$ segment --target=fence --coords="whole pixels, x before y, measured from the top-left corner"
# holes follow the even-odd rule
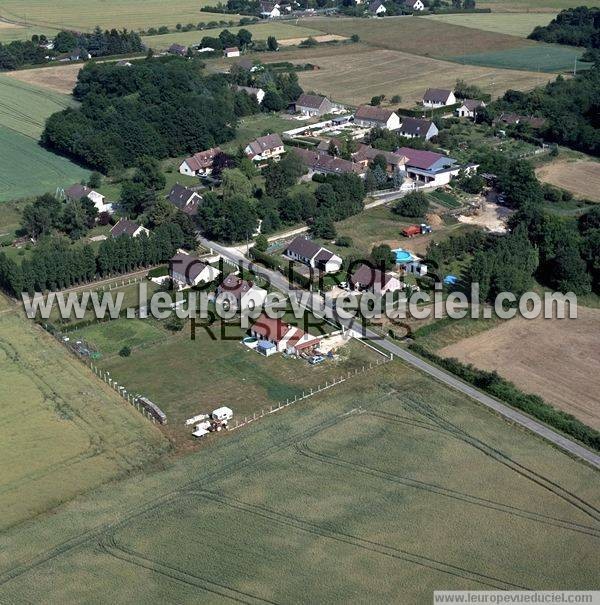
[[[292,399],[288,398],[285,402],[280,402],[267,408],[261,409],[260,413],[256,412],[250,417],[246,416],[242,421],[236,419],[228,428],[230,431],[238,429],[248,425],[260,419],[277,412],[299,402],[310,398],[337,385],[344,383],[353,376],[364,373],[374,368],[390,362],[392,358],[385,358],[362,366],[362,368],[357,368],[353,371],[348,371],[346,375],[342,376],[331,381],[327,381],[325,385],[321,385],[302,392],[302,395],[297,395]]]

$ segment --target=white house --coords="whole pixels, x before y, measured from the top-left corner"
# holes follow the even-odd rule
[[[149,235],[149,230],[135,222],[127,219],[121,219],[110,229],[110,235],[114,238],[118,237],[122,235],[127,235],[134,238],[144,234]]]
[[[107,212],[112,213],[113,211],[112,204],[106,202],[106,198],[101,194],[84,185],[76,184],[65,190],[65,196],[68,200],[75,201],[79,201],[84,198],[90,199],[94,204],[99,212]]]
[[[292,260],[296,260],[313,268],[318,269],[327,273],[334,273],[340,271],[342,264],[342,259],[330,251],[303,236],[298,236],[288,245],[285,251],[285,255]]]
[[[457,100],[453,91],[442,89],[428,88],[423,97],[423,107],[433,108],[447,106],[456,104]]]
[[[321,116],[329,113],[336,107],[327,97],[303,93],[295,102],[295,111],[307,116]]]
[[[263,18],[275,18],[281,16],[280,3],[264,1],[260,3],[260,16]]]
[[[202,201],[203,197],[194,191],[176,183],[169,192],[167,199],[181,211],[191,216],[197,215],[198,207]]]
[[[369,12],[377,16],[384,16],[387,10],[382,0],[375,0],[369,4]]]
[[[407,147],[402,147],[395,152],[406,157],[405,171],[406,175],[418,185],[423,186],[442,186],[448,184],[450,180],[458,175],[460,170],[464,170],[468,173],[474,173],[477,169],[477,165],[461,165],[454,159],[445,155],[429,151],[412,149]]]
[[[478,109],[486,106],[484,102],[479,100],[473,99],[464,99],[461,106],[456,109],[458,117],[464,117],[472,119],[475,119]]]
[[[249,158],[254,161],[261,161],[271,159],[277,159],[280,155],[284,153],[284,145],[279,134],[276,133],[263,136],[258,138],[247,145],[244,151]]]
[[[436,136],[439,132],[437,127],[431,120],[408,117],[402,118],[402,123],[398,133],[407,138],[421,138],[428,140]]]
[[[228,58],[235,57],[239,57],[240,55],[240,51],[238,47],[229,47],[224,49],[224,56]]]
[[[244,92],[250,96],[254,96],[260,106],[265,96],[265,91],[261,88],[252,87],[246,86],[241,86],[237,85],[235,90],[238,92]]]
[[[222,152],[218,146],[195,154],[194,155],[183,160],[179,167],[179,173],[189,176],[208,176],[212,171],[213,162],[215,157]]]
[[[392,110],[386,109],[369,105],[363,105],[358,107],[354,115],[354,123],[360,126],[372,128],[376,126],[390,130],[397,130],[400,126],[400,117]]]
[[[262,307],[268,294],[266,290],[257,286],[251,281],[247,281],[233,274],[229,274],[217,289],[217,299],[229,300],[234,299],[238,311],[251,310]]]
[[[305,332],[299,328],[286,323],[280,319],[268,317],[264,312],[250,328],[250,334],[262,342],[266,341],[273,344],[278,352],[286,352],[292,354],[299,354],[303,351],[316,347],[319,343],[319,339]]]
[[[426,8],[422,0],[405,0],[403,4],[406,9],[414,11],[422,11]]]
[[[396,277],[388,272],[383,272],[378,269],[370,267],[365,264],[361,264],[358,269],[354,272],[350,278],[350,284],[355,290],[362,291],[369,291],[378,296],[382,296],[388,292],[395,292],[404,288],[404,284]]]
[[[174,286],[181,290],[187,288],[196,286],[202,283],[208,283],[213,281],[220,274],[219,270],[205,263],[196,257],[182,252],[179,252],[169,260],[169,276],[173,280]]]

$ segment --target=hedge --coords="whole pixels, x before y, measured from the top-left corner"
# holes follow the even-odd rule
[[[454,113],[454,110],[461,106],[463,102],[460,102],[455,104],[436,108],[432,108],[420,107],[416,109],[412,109],[398,108],[396,112],[399,116],[415,117],[419,118],[425,115],[428,117],[435,117],[443,115],[449,112]]]
[[[600,432],[586,425],[570,414],[557,410],[547,403],[539,396],[522,392],[512,383],[501,377],[495,372],[490,372],[478,369],[472,365],[463,363],[454,358],[442,358],[416,342],[409,347],[412,351],[458,376],[462,379],[487,393],[532,416],[552,427],[578,440],[596,451],[600,451]]]

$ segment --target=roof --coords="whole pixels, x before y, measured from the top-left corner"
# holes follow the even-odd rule
[[[317,146],[317,150],[320,151],[328,152],[331,142],[338,150],[342,148],[343,144],[342,140],[338,138],[333,137],[329,139],[322,139]]]
[[[401,128],[401,132],[407,133],[411,136],[418,137],[425,136],[433,124],[431,120],[409,117],[403,118]]]
[[[369,10],[374,11],[378,9],[379,7],[384,6],[384,2],[381,0],[375,0],[369,4]]]
[[[202,199],[201,196],[194,191],[176,183],[171,189],[167,197],[168,200],[181,210],[189,214],[195,214],[197,211],[198,202]]]
[[[397,153],[377,149],[363,143],[359,148],[352,156],[353,160],[358,162],[367,161],[372,161],[376,156],[381,155],[386,159],[387,163],[394,166],[405,163],[406,159],[404,156]]]
[[[250,71],[254,66],[254,64],[252,60],[247,58],[241,58],[235,65],[247,71]]]
[[[320,250],[322,248],[313,241],[301,236],[297,236],[286,248],[286,250],[294,253],[299,256],[312,259]]]
[[[118,237],[122,235],[128,235],[133,237],[135,233],[140,227],[140,225],[134,221],[126,219],[121,219],[111,228],[110,233],[113,237]]]
[[[195,256],[183,253],[177,253],[169,261],[171,275],[175,272],[181,275],[184,275],[188,283],[192,283],[202,272],[207,266],[207,264],[201,261]]]
[[[474,99],[463,99],[462,101],[462,105],[466,107],[469,111],[473,111],[480,107],[484,107],[484,103],[480,100]]]
[[[262,313],[252,327],[252,331],[258,334],[264,338],[277,342],[283,339],[283,337],[290,331],[290,326],[281,320],[282,319],[268,317],[265,313]]]
[[[452,91],[444,89],[428,88],[423,96],[423,100],[435,103],[446,103]]]
[[[512,113],[502,113],[499,117],[495,122],[501,122],[510,125],[514,124],[518,124],[522,122],[528,124],[533,128],[540,128],[544,126],[547,121],[543,118],[532,116],[528,116],[520,115]]]
[[[213,160],[215,156],[222,152],[218,146],[195,154],[192,156],[185,159],[184,162],[187,163],[191,170],[196,171],[203,169],[212,167]]]
[[[430,169],[437,163],[445,160],[447,165],[451,165],[456,164],[456,160],[445,155],[429,151],[415,149],[406,147],[402,147],[395,151],[397,153],[407,157],[407,165],[416,168],[426,170]]]
[[[363,105],[358,107],[355,113],[355,119],[369,120],[386,123],[394,113],[394,110],[386,109],[369,105]]]
[[[369,287],[373,286],[374,284],[378,284],[383,288],[391,279],[395,279],[393,275],[389,273],[385,273],[378,269],[369,266],[365,264],[361,264],[359,268],[354,272],[350,278],[350,281],[354,284],[360,283],[361,285]]]
[[[79,184],[75,184],[65,190],[65,195],[69,198],[73,200],[79,200],[88,196],[92,191],[92,189],[84,185]]]
[[[261,155],[264,151],[271,150],[279,147],[283,147],[283,143],[281,138],[279,134],[275,133],[276,134],[271,134],[260,137],[248,144],[251,150],[253,155]]]
[[[244,280],[231,273],[225,278],[218,289],[219,293],[227,292],[232,294],[238,300],[246,293],[252,289],[254,285],[253,282]]]
[[[239,52],[239,48],[237,47],[229,47],[224,49],[226,53],[235,52]]]
[[[236,87],[236,91],[239,92],[244,92],[251,96],[253,96],[257,97],[259,93],[260,92],[264,92],[263,89],[254,87],[245,86],[241,86],[237,85]]]
[[[188,48],[185,46],[175,43],[169,47],[168,52],[171,53],[183,54],[187,53]]]
[[[318,95],[307,94],[303,93],[295,102],[296,106],[306,107],[314,109],[319,109],[321,106],[327,99],[326,97]]]
[[[365,171],[362,166],[354,162],[337,157],[315,151],[299,148],[293,148],[292,152],[298,157],[312,170],[316,172],[320,171],[335,174],[339,174],[352,173],[361,174]]]

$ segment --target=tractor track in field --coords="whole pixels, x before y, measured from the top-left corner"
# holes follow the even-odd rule
[[[254,605],[258,603],[265,603],[271,605],[280,605],[274,601],[268,600],[197,575],[179,568],[145,556],[134,550],[119,544],[112,533],[103,537],[99,544],[102,551],[111,556],[136,566],[144,568],[179,582],[234,601],[248,605]]]
[[[349,534],[330,527],[315,524],[286,513],[281,513],[263,506],[252,504],[227,496],[218,493],[205,490],[197,490],[194,494],[243,512],[249,513],[264,518],[270,523],[275,523],[286,527],[290,527],[328,539],[347,544],[388,557],[410,563],[477,583],[489,587],[502,590],[513,589],[530,590],[527,587],[429,557]]]

